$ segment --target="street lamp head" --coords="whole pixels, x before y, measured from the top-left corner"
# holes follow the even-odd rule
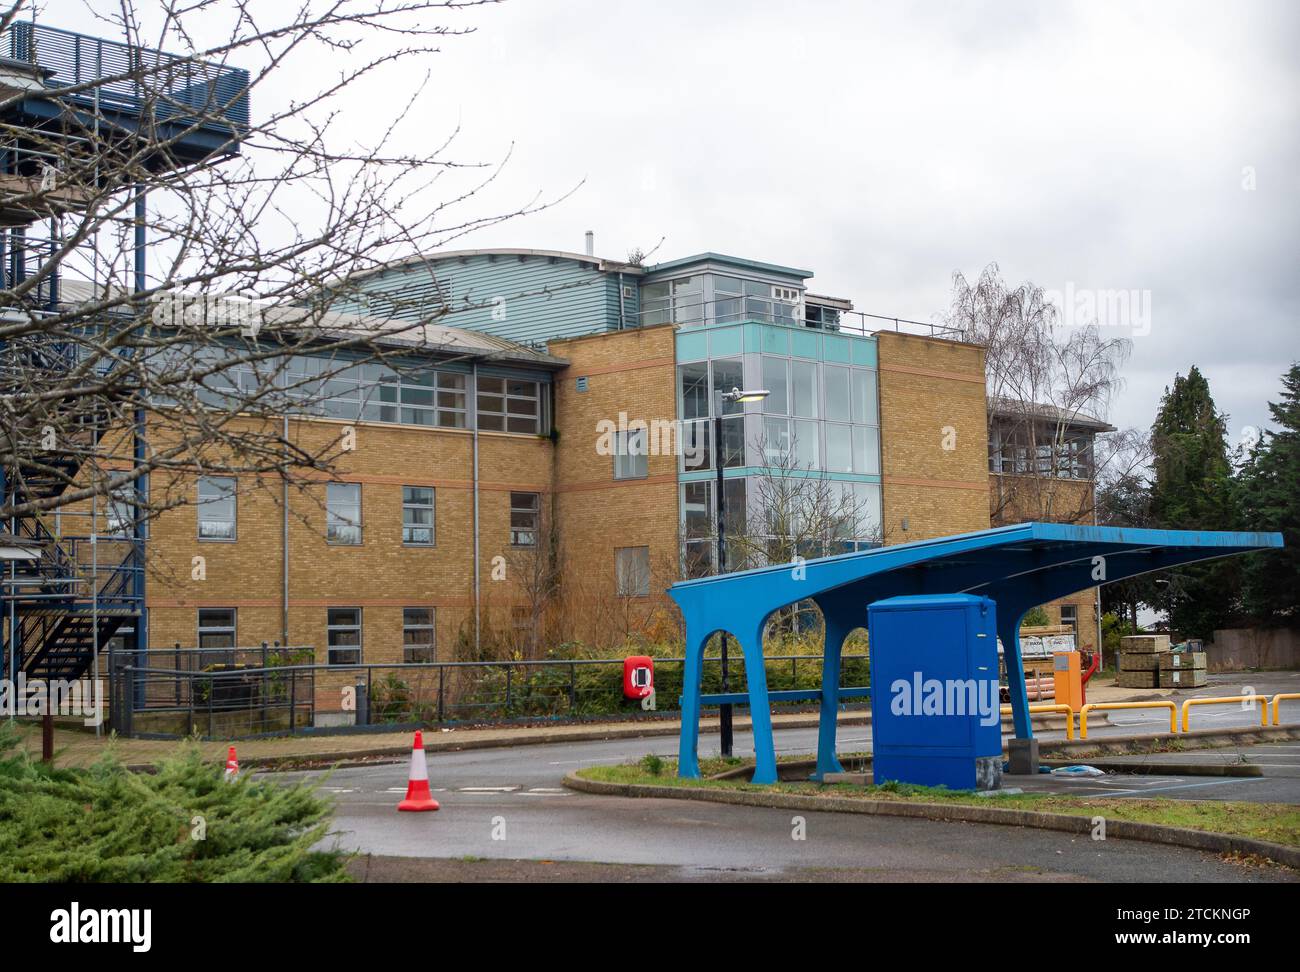
[[[722,397],[724,401],[742,403],[760,401],[764,399],[770,395],[770,391],[766,389],[760,389],[742,390],[734,387],[731,391],[722,393]]]

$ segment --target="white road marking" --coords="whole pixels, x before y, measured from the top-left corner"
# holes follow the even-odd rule
[[[1233,777],[1235,778],[1195,783],[1187,783],[1179,785],[1160,787],[1139,792],[1146,793],[1164,792],[1174,790],[1222,785],[1237,783],[1247,783],[1253,781],[1263,781],[1265,777]]]
[[[529,789],[528,793],[541,794],[567,794],[569,791],[562,787],[534,787]]]
[[[633,757],[626,755],[620,755],[612,757],[586,759],[555,761],[550,761],[549,764],[554,766],[561,765],[584,764],[603,762],[622,762],[631,760]]]
[[[516,785],[514,786],[488,787],[483,786],[471,787],[462,787],[458,788],[460,792],[504,793],[513,792],[521,788]]]

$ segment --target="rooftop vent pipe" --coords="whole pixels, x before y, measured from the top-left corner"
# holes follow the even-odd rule
[[[587,256],[594,256],[594,231],[588,230],[585,234],[585,251]]]

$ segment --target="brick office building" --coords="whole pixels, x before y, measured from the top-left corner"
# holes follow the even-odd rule
[[[672,618],[661,589],[686,570],[712,570],[714,391],[740,387],[768,388],[767,400],[727,408],[722,446],[729,516],[754,507],[760,478],[793,459],[849,495],[862,516],[826,553],[987,528],[990,512],[983,349],[934,334],[879,329],[846,300],[809,293],[810,271],[710,253],[645,267],[575,253],[501,249],[450,252],[397,264],[340,285],[337,307],[373,318],[424,321],[436,310],[454,354],[423,351],[412,383],[362,369],[319,410],[289,419],[291,435],[320,448],[351,428],[356,446],[337,463],[338,480],[279,496],[280,484],[203,480],[179,483],[194,504],[164,513],[151,529],[148,639],[151,647],[249,645],[272,640],[314,647],[318,662],[450,660],[479,633],[520,635],[534,608],[529,575],[545,550],[556,554],[560,635],[611,644],[627,629],[653,632]],[[191,581],[188,566],[196,555],[205,559],[206,578]],[[670,429],[679,447],[661,449],[656,423]],[[616,454],[600,447],[602,429],[613,425]]]

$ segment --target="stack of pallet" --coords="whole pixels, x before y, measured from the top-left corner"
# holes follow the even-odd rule
[[[1206,652],[1202,651],[1184,651],[1167,653],[1159,656],[1159,687],[1164,688],[1194,688],[1207,686]]]
[[[1160,685],[1161,658],[1170,655],[1170,641],[1166,634],[1128,636],[1121,639],[1117,685],[1126,688],[1154,688]]]
[[[1206,653],[1202,651],[1189,651],[1171,652],[1169,635],[1156,634],[1131,636],[1122,638],[1117,683],[1118,687],[1135,688],[1193,688],[1206,686]]]

